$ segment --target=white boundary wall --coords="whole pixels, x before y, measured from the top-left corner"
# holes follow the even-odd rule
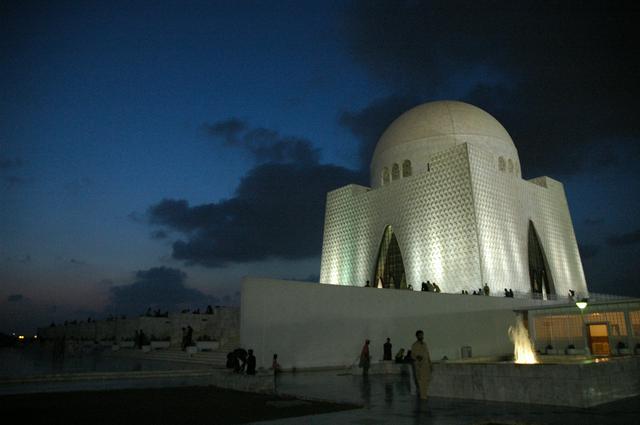
[[[387,337],[391,338],[394,354],[401,348],[409,349],[415,338],[415,331],[422,328],[433,360],[439,360],[445,355],[450,359],[460,358],[461,346],[472,346],[473,357],[484,356],[509,355],[514,351],[507,334],[508,327],[515,322],[515,310],[532,304],[532,300],[480,296],[355,287],[248,277],[242,281],[241,308],[241,345],[254,350],[259,367],[270,367],[273,353],[278,353],[279,362],[283,368],[346,366],[355,363],[365,339],[370,339],[373,362],[381,360],[383,351],[382,346]]]

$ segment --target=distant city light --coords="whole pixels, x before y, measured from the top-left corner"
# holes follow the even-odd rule
[[[20,340],[24,340],[25,338],[25,336],[23,335],[19,335],[18,338]]]

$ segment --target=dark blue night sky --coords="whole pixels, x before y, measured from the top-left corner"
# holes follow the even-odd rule
[[[368,184],[368,164],[373,147],[382,130],[401,112],[420,103],[440,99],[458,99],[480,106],[501,121],[517,145],[525,179],[545,174],[564,182],[589,287],[591,291],[640,296],[640,167],[640,129],[636,104],[639,97],[637,50],[639,7],[611,2],[447,2],[141,1],[130,2],[2,1],[0,13],[0,331],[29,332],[52,321],[102,317],[111,313],[139,314],[151,306],[163,309],[237,303],[240,278],[246,274],[318,281],[325,192],[348,183]]]

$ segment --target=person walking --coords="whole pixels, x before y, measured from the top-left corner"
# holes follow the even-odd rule
[[[249,375],[255,375],[256,373],[256,358],[253,354],[253,350],[249,348],[246,363],[246,374]]]
[[[424,341],[424,333],[421,329],[416,332],[417,341],[412,344],[411,351],[414,361],[413,363],[414,377],[420,398],[426,401],[427,397],[427,392],[432,373],[432,365],[427,345]]]
[[[368,372],[370,365],[370,355],[369,348],[370,340],[367,339],[361,351],[359,363],[359,367],[363,369],[363,376],[368,376]]]
[[[392,359],[392,345],[390,342],[390,338],[386,338],[386,342],[383,346],[383,360],[388,361],[386,360],[391,361]]]

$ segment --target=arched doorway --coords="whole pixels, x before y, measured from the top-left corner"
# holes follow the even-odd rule
[[[402,256],[400,250],[396,237],[391,226],[387,226],[384,231],[379,250],[374,279],[374,286],[378,286],[378,283],[382,277],[383,286],[389,288],[405,289],[407,286],[405,273]]]
[[[529,221],[528,238],[528,253],[529,269],[531,290],[533,294],[539,294],[543,296],[555,293],[552,276],[549,269],[544,251],[532,221]]]

